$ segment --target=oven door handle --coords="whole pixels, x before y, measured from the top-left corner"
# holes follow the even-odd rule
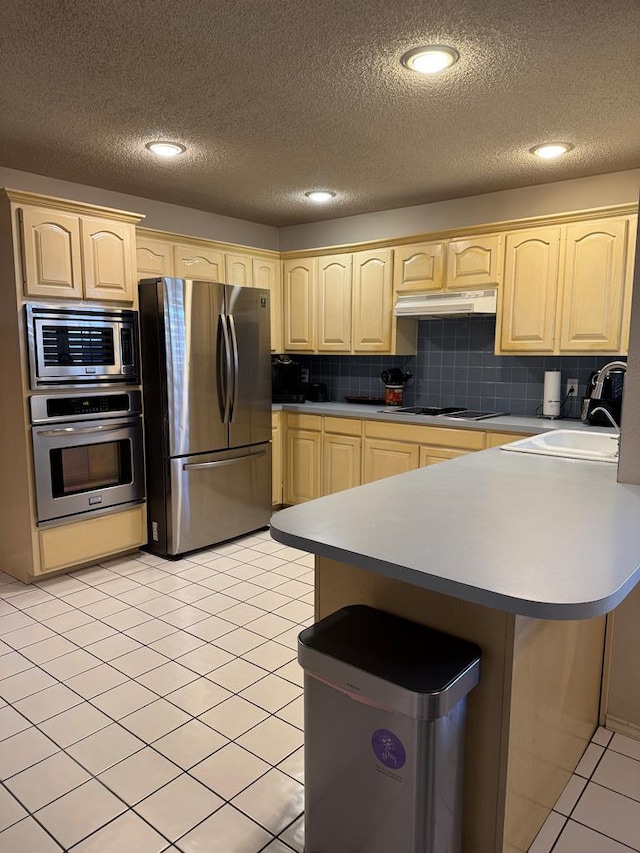
[[[197,463],[186,463],[182,466],[184,471],[200,469],[207,469],[231,465],[248,459],[257,459],[266,455],[266,451],[264,450],[257,453],[246,454],[225,460]]]
[[[93,434],[104,433],[114,431],[119,431],[128,427],[121,425],[98,426],[83,428],[61,428],[46,430],[38,430],[37,435],[48,437],[68,435]]]

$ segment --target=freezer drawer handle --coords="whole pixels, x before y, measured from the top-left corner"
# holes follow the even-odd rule
[[[230,400],[230,405],[229,422],[233,422],[234,418],[235,407],[237,396],[237,388],[239,369],[239,359],[237,337],[233,315],[227,315],[227,321],[229,329],[231,341],[233,365],[233,370],[231,380],[231,389],[229,394]]]
[[[39,430],[38,435],[47,437],[70,435],[103,433],[122,430],[123,426],[122,424],[114,426],[99,426],[83,428],[62,428],[47,430]]]
[[[266,455],[266,451],[264,450],[257,453],[247,454],[229,459],[225,460],[215,461],[203,463],[187,463],[183,464],[183,470],[186,471],[198,469],[205,469],[230,465],[249,459],[257,459]]]

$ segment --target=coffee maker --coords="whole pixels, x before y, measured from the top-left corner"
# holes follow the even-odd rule
[[[272,356],[271,368],[272,382],[272,403],[305,403],[305,386],[301,380],[301,366],[287,355]]]
[[[625,377],[627,366],[625,362],[619,361],[614,361],[605,365],[599,370],[592,373],[587,383],[586,393],[582,400],[581,420],[591,425],[598,426],[612,426],[614,422],[619,428],[621,420],[621,412]]]

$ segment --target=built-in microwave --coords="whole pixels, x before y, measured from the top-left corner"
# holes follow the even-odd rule
[[[137,313],[131,310],[87,307],[68,304],[57,306],[29,303],[25,307],[31,390],[61,386],[113,383],[137,384],[139,380],[138,339]]]

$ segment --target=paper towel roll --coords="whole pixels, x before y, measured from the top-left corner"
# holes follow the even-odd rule
[[[544,377],[543,396],[543,416],[548,417],[559,417],[560,413],[561,397],[561,372],[558,370],[545,371]]]

